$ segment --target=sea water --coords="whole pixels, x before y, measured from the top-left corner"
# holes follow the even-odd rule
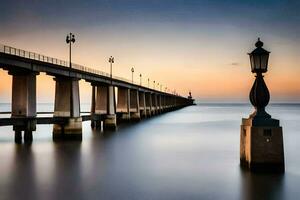
[[[239,163],[240,126],[242,117],[247,117],[253,110],[249,104],[199,104],[143,120],[138,123],[132,123],[120,124],[116,132],[105,132],[91,130],[90,122],[83,122],[83,142],[65,142],[53,143],[52,138],[52,125],[38,125],[31,145],[18,145],[14,143],[14,138],[12,127],[0,127],[0,199],[12,200],[17,199],[109,199],[125,200],[158,199],[166,200],[170,199],[219,199],[223,200],[248,199],[298,199],[300,195],[300,104],[270,104],[267,110],[274,118],[279,119],[283,128],[286,171],[284,175],[272,174],[259,174],[241,170]],[[38,104],[38,111],[53,111],[53,104]],[[0,112],[9,111],[9,104],[0,104]],[[84,105],[81,110],[88,111],[89,107]]]

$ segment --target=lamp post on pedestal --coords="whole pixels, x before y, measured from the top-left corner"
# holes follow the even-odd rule
[[[284,160],[283,141],[282,128],[279,123],[279,120],[274,119],[265,111],[265,107],[268,105],[270,98],[270,94],[262,75],[268,71],[268,61],[270,52],[263,48],[263,41],[262,43],[259,38],[255,45],[257,47],[249,54],[252,73],[256,73],[256,78],[249,95],[251,104],[254,106],[255,110],[248,118],[242,120],[240,140],[240,164],[252,170],[261,170],[283,172],[284,170]]]

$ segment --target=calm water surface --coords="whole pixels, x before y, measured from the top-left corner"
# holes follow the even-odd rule
[[[118,199],[138,200],[143,199],[226,199],[230,200],[239,199],[299,199],[300,191],[300,144],[300,105],[270,105],[268,111],[274,117],[280,119],[284,130],[284,136],[286,171],[285,175],[274,175],[252,174],[239,169],[239,128],[242,117],[247,117],[253,109],[248,105],[204,104],[185,108],[174,112],[168,113],[148,119],[136,124],[122,124],[116,132],[109,134],[91,130],[89,122],[83,122],[83,142],[52,143],[51,135],[52,125],[39,125],[34,136],[34,141],[32,145],[15,145],[11,127],[0,127],[0,199],[31,199]],[[0,105],[0,111],[6,111],[4,107]],[[47,111],[43,105],[41,111]]]

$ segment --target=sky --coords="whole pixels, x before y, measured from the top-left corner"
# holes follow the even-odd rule
[[[115,75],[131,79],[131,67],[135,68],[134,80],[138,81],[140,72],[143,78],[143,84],[147,85],[146,80],[155,81],[183,95],[187,95],[190,89],[195,98],[201,101],[242,102],[248,102],[249,92],[254,80],[254,75],[250,70],[249,58],[247,53],[252,51],[258,36],[265,43],[264,48],[270,51],[269,72],[265,74],[265,79],[271,94],[271,100],[275,102],[300,102],[300,14],[300,1],[294,0],[254,0],[250,1],[236,0],[89,0],[18,0],[12,1],[2,0],[0,6],[0,43],[62,59],[68,61],[68,47],[65,41],[66,34],[70,32],[74,33],[76,38],[72,55],[74,63],[80,64],[104,71],[109,72],[108,56],[115,56],[115,63],[113,69]],[[54,96],[54,82],[52,77],[41,74],[37,80],[38,102],[53,102]],[[11,78],[6,71],[0,70],[1,82],[0,87],[0,102],[10,102],[11,96]],[[80,92],[82,101],[90,101],[91,87],[87,82],[80,81]]]

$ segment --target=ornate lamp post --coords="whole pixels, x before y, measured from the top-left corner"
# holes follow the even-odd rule
[[[265,107],[269,104],[270,96],[269,91],[264,81],[263,76],[262,74],[267,72],[268,68],[268,60],[270,52],[262,48],[263,46],[263,41],[262,43],[258,37],[258,40],[255,45],[257,47],[250,54],[249,52],[251,68],[252,73],[256,73],[256,78],[249,95],[251,104],[255,107],[255,111],[252,115],[252,117],[271,118],[271,116],[265,111]]]
[[[66,43],[69,44],[69,65],[70,69],[72,68],[71,53],[71,49],[72,43],[75,43],[75,35],[73,33],[69,33],[66,37]],[[70,89],[70,117],[74,117],[73,100],[73,81],[71,78]],[[70,76],[71,74],[71,69],[70,71]]]
[[[112,65],[114,62],[114,57],[110,56],[109,60],[110,66],[110,73],[111,85],[112,83]]]
[[[71,49],[72,43],[75,43],[75,35],[73,33],[69,33],[66,37],[66,43],[69,44],[69,67],[72,68],[71,59]]]
[[[131,68],[132,76],[132,85],[133,83],[133,77],[134,71],[134,67]]]
[[[270,94],[262,75],[268,71],[268,61],[270,52],[263,48],[263,42],[259,38],[255,45],[257,47],[249,54],[252,73],[256,73],[256,78],[249,95],[251,104],[254,106],[255,110],[248,118],[242,120],[240,139],[240,164],[252,170],[263,170],[280,172],[284,172],[284,160],[283,141],[282,128],[279,123],[279,120],[273,118],[265,111],[265,107],[268,105],[270,98]]]

